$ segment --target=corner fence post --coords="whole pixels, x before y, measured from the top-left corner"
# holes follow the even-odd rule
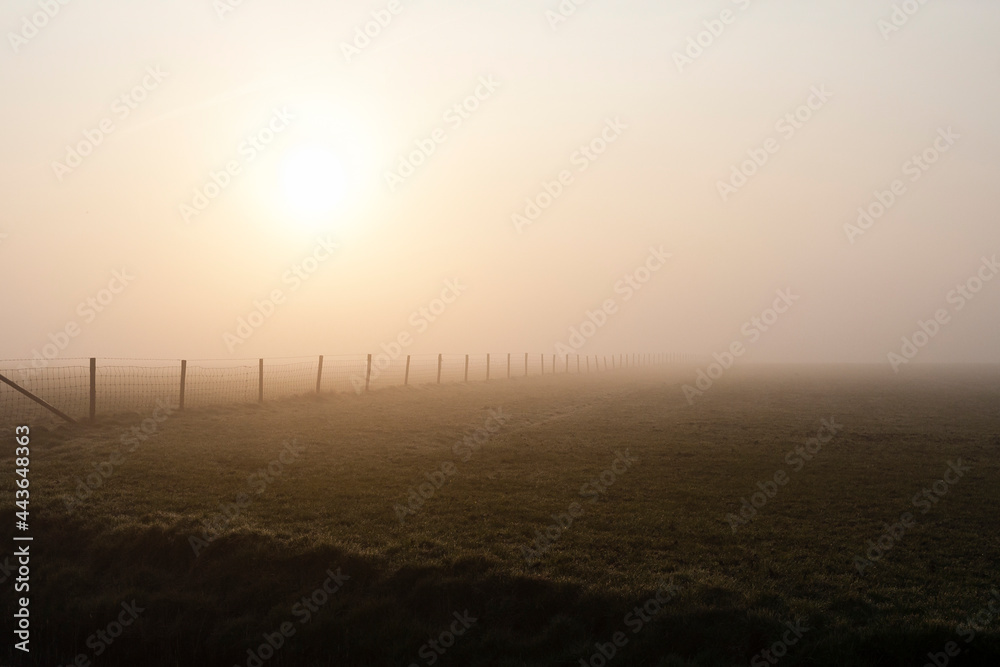
[[[70,417],[39,397],[33,394],[5,376],[0,373],[0,382],[4,383],[21,394],[70,423],[77,423],[76,420]]]
[[[89,399],[89,419],[92,424],[95,421],[96,413],[96,358],[90,358],[90,376]]]

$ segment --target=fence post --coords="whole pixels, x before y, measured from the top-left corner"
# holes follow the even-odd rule
[[[555,352],[552,356],[552,373],[555,374],[556,359],[556,355]]]
[[[465,359],[464,382],[468,382],[469,355],[467,354],[466,353],[465,358]]]
[[[319,355],[316,385],[316,392],[318,395],[321,391],[321,384],[323,364],[323,355]]]
[[[487,382],[490,378],[490,353],[487,353],[486,358],[486,376]]]
[[[527,378],[528,374],[529,356],[529,353],[525,353],[525,372],[524,374]]]
[[[183,412],[185,400],[186,380],[186,372],[187,360],[181,360],[180,390],[179,399],[179,410]]]
[[[367,366],[365,384],[365,391],[367,392],[369,389],[372,361],[372,354],[369,353],[367,356]]]
[[[437,384],[440,384],[441,380],[442,360],[442,353],[439,353],[438,357],[437,378]]]
[[[94,423],[96,415],[96,358],[90,358],[90,381],[89,404],[89,421]]]
[[[616,369],[615,362],[613,354],[611,358],[612,364],[612,369]]]
[[[567,353],[565,356],[565,372],[569,374],[569,360],[570,354]]]
[[[510,379],[511,375],[511,353],[508,353],[507,358],[507,378]]]
[[[260,357],[259,362],[258,403],[262,403],[264,399],[264,383],[263,379],[264,367],[264,359]]]
[[[589,354],[586,359],[586,365],[587,373],[591,372],[590,371],[589,358]]]
[[[541,360],[541,374],[544,375],[544,354],[543,352],[540,356]]]
[[[404,378],[404,386],[408,386],[408,379],[410,364],[410,354],[407,355],[406,364]]]

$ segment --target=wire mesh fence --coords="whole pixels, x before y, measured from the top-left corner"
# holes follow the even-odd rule
[[[373,355],[347,355],[281,359],[218,360],[64,359],[39,367],[29,360],[0,360],[0,423],[20,423],[56,416],[64,419],[79,420],[121,413],[150,411],[163,404],[182,408],[260,402],[270,399],[318,393],[362,392],[393,386],[485,381],[556,374],[600,372],[622,368],[695,361],[694,355],[670,354],[593,355],[525,353],[390,355],[382,353]]]

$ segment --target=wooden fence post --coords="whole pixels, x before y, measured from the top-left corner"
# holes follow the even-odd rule
[[[486,358],[486,376],[487,382],[490,378],[490,353],[487,353]]]
[[[511,353],[508,353],[507,358],[507,378],[510,379],[511,375]]]
[[[464,382],[468,382],[469,355],[467,354],[466,353],[465,358],[465,359]]]
[[[370,380],[372,363],[372,354],[369,353],[367,356],[367,365],[365,385],[365,392],[369,391]]]
[[[96,415],[96,358],[90,358],[90,381],[89,404],[89,421],[94,423]]]
[[[410,354],[407,355],[406,364],[404,378],[404,386],[408,386],[408,379],[410,364]]]
[[[180,390],[179,399],[179,410],[183,411],[185,402],[186,380],[187,360],[181,360]]]
[[[555,352],[552,356],[552,373],[555,374],[556,359],[556,355]]]
[[[587,373],[591,372],[590,371],[589,358],[589,354],[586,359],[586,365]]]
[[[264,373],[264,359],[260,357],[259,362],[259,371],[258,394],[258,402],[262,403],[264,399],[264,379],[263,381]]]
[[[544,375],[544,353],[543,353],[540,355],[541,359],[541,374]]]
[[[525,353],[525,371],[523,375],[528,376],[529,355],[529,353]]]
[[[565,372],[569,374],[569,359],[570,355],[567,353],[565,356]]]
[[[442,356],[443,356],[440,352],[438,356],[437,379],[437,384],[440,384],[441,380],[442,362]]]
[[[324,356],[319,354],[316,387],[316,392],[318,395],[321,391],[321,386],[323,363]]]

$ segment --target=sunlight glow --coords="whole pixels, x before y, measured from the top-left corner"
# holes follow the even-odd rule
[[[347,188],[347,180],[343,164],[332,152],[318,145],[311,145],[294,149],[285,157],[281,170],[281,185],[286,204],[295,212],[308,215],[329,213],[344,199]]]

